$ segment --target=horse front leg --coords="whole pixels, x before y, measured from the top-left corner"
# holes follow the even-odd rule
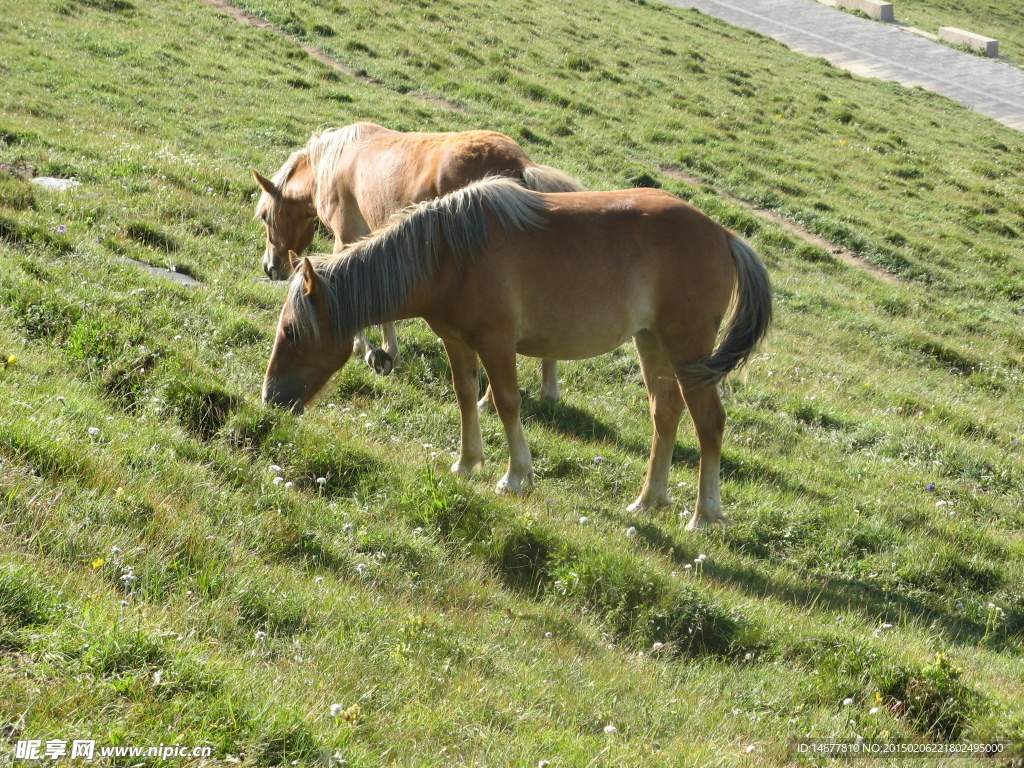
[[[384,352],[391,358],[392,364],[392,368],[397,368],[401,362],[397,331],[395,322],[388,322],[381,325]]]
[[[365,362],[377,373],[381,375],[388,375],[395,366],[395,360],[391,354],[383,349],[373,344],[366,336],[364,331],[360,331],[354,339],[353,354],[362,356]],[[394,337],[394,324],[391,322],[392,333]],[[397,338],[394,343],[397,347]]]
[[[479,351],[490,385],[494,406],[504,426],[510,453],[508,470],[498,483],[496,489],[498,493],[523,493],[534,487],[534,474],[532,468],[532,458],[521,422],[521,397],[518,385],[515,348],[510,344],[481,347]]]
[[[542,382],[540,394],[544,398],[554,402],[560,401],[560,394],[558,376],[558,362],[554,360],[542,359],[541,364]],[[478,402],[478,409],[481,414],[494,412],[493,394],[489,383],[485,394]]]
[[[459,458],[451,468],[452,472],[462,475],[467,475],[484,464],[483,444],[476,399],[479,392],[478,369],[478,358],[476,352],[458,340],[441,338],[451,366],[453,386],[460,409],[461,421],[461,449]]]

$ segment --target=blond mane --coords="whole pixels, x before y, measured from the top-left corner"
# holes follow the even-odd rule
[[[496,222],[507,237],[515,232],[536,229],[543,224],[548,207],[543,195],[526,189],[517,181],[501,176],[486,179],[437,199],[413,205],[394,215],[385,227],[336,255],[314,256],[311,261],[320,279],[331,315],[333,332],[343,338],[369,326],[393,319],[416,287],[436,274],[442,256],[452,260],[458,270],[477,259],[487,247],[492,233],[492,222]],[[297,273],[290,286],[288,299],[296,334],[320,338],[316,310],[305,294],[302,274]]]
[[[319,199],[319,190],[329,190],[332,180],[337,172],[345,148],[360,140],[365,125],[357,123],[340,128],[335,128],[313,133],[306,146],[292,153],[271,179],[275,189],[279,191],[288,183],[298,167],[305,158],[309,163],[313,178],[313,200],[319,208],[323,201]],[[280,195],[270,195],[264,191],[256,210],[256,218],[265,213],[268,225],[273,226],[275,222]]]

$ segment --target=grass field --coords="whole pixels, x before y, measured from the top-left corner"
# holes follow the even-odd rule
[[[58,0],[36,5],[0,1],[0,515],[0,725],[5,739],[96,739],[98,744],[211,746],[215,764],[393,766],[642,766],[785,764],[790,739],[1024,740],[1024,330],[1024,142],[1020,134],[935,95],[860,79],[697,13],[620,0],[572,4],[456,2],[252,2],[245,8],[374,80],[354,79],[308,57],[293,41],[184,0]],[[316,129],[362,119],[408,130],[498,129],[518,139],[535,160],[560,167],[595,189],[655,184],[688,199],[751,240],[770,267],[777,295],[773,343],[728,390],[723,500],[736,525],[698,536],[683,531],[695,495],[697,451],[691,429],[681,429],[673,469],[678,509],[634,516],[624,510],[640,488],[651,430],[634,350],[563,365],[563,403],[527,399],[523,407],[540,487],[524,499],[492,494],[507,455],[498,419],[483,419],[488,467],[470,482],[448,477],[459,421],[441,344],[419,321],[401,326],[405,368],[386,379],[353,362],[302,418],[262,407],[258,393],[284,290],[259,278],[263,239],[250,168],[269,174]],[[796,221],[898,277],[894,285],[847,266],[719,194],[718,189]],[[144,274],[124,258],[191,273],[203,284],[189,289]],[[37,189],[28,176],[74,176],[82,185],[62,195]],[[524,388],[538,391],[537,365],[520,366]]]

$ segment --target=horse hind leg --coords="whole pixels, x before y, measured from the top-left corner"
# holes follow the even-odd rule
[[[559,402],[560,396],[558,374],[558,362],[555,360],[543,359],[541,362],[542,384],[541,389],[541,396],[553,402]]]
[[[720,498],[720,479],[722,444],[726,417],[716,384],[686,385],[682,384],[683,395],[691,416],[698,439],[700,450],[700,458],[698,478],[698,496],[692,517],[687,526],[687,530],[697,530],[713,523],[731,524],[732,520],[723,513]]]
[[[678,425],[683,406],[683,399],[673,367],[661,348],[656,338],[648,331],[642,331],[633,338],[640,357],[641,370],[647,390],[654,432],[647,474],[643,489],[638,499],[627,508],[630,512],[671,505],[672,501],[668,494],[668,481]]]

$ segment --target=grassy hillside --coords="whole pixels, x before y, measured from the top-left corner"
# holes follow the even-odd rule
[[[41,6],[0,0],[0,367],[0,721],[9,740],[95,738],[100,745],[210,745],[218,763],[308,763],[330,755],[350,766],[782,764],[791,738],[1024,739],[1024,466],[1022,456],[1024,145],[1021,135],[936,96],[862,80],[696,13],[616,0],[572,4],[264,2],[250,10],[376,80],[355,80],[311,59],[291,41],[184,0],[60,0]],[[383,379],[352,363],[302,418],[263,408],[258,391],[284,291],[258,278],[262,242],[249,167],[271,172],[316,128],[360,119],[421,131],[489,127],[514,135],[536,160],[559,166],[597,189],[660,183],[746,235],[765,257],[776,287],[778,321],[771,345],[728,390],[723,500],[737,525],[698,536],[683,531],[695,494],[697,450],[691,430],[681,429],[673,472],[679,509],[647,516],[624,512],[639,488],[651,431],[634,351],[563,365],[563,404],[526,400],[524,412],[541,484],[525,499],[492,495],[507,454],[498,420],[484,419],[489,466],[468,483],[448,477],[459,421],[441,345],[418,321],[401,327],[406,369]],[[900,277],[893,285],[847,266],[717,194],[719,189],[792,218]],[[193,273],[203,286],[187,289],[147,275],[124,258]],[[32,186],[29,175],[76,177],[82,185],[61,195]],[[537,392],[536,365],[522,366],[523,386]],[[674,168],[706,180],[694,188]]]

